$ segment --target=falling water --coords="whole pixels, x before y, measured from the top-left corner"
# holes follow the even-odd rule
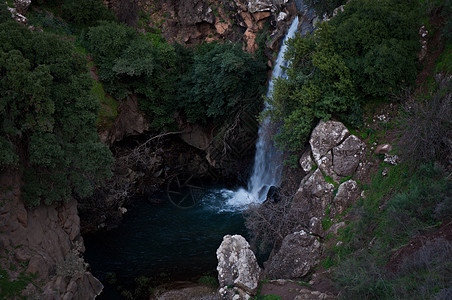
[[[268,117],[262,121],[259,130],[259,135],[256,147],[256,151],[253,171],[249,181],[247,189],[241,189],[229,200],[229,204],[236,206],[243,206],[254,202],[262,203],[266,198],[268,192],[271,186],[279,186],[281,179],[282,168],[281,163],[281,154],[275,146],[272,137],[274,132],[272,124]],[[286,36],[279,52],[268,88],[267,97],[271,97],[273,91],[274,79],[286,76],[284,69],[288,62],[284,60],[284,54],[287,48],[286,41],[290,38],[294,37],[298,27],[298,16],[293,21]],[[265,110],[270,108],[267,102]]]

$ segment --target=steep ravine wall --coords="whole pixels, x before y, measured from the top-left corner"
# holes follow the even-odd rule
[[[80,221],[78,216],[76,200],[72,199],[66,203],[56,204],[49,206],[43,205],[31,209],[26,207],[21,198],[21,173],[17,170],[2,170],[0,177],[0,269],[7,270],[10,280],[18,280],[24,275],[30,278],[26,287],[20,294],[27,298],[50,299],[92,299],[102,291],[103,285],[87,270],[87,266],[80,256],[84,249],[83,240],[80,234]]]

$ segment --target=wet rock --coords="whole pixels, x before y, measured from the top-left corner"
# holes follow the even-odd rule
[[[348,180],[340,185],[337,192],[336,196],[334,197],[331,209],[331,216],[333,217],[344,212],[350,205],[360,197],[360,190],[357,183],[353,180]]]
[[[226,235],[223,239],[223,241],[220,246],[216,251],[218,262],[217,270],[220,289],[228,286],[235,286],[252,295],[256,295],[261,271],[255,256],[245,238],[239,235]]]
[[[282,279],[296,279],[304,276],[318,263],[318,259],[321,253],[321,244],[316,238],[310,235],[303,230],[290,234],[285,237],[279,250],[269,261],[265,263],[265,272],[268,277]]]
[[[356,170],[360,161],[365,153],[366,145],[359,138],[354,135],[351,135],[343,142],[339,145],[333,148],[333,155],[334,159],[333,165],[334,171],[337,175],[346,177],[352,175]]]

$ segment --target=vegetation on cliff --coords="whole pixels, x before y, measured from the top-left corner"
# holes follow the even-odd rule
[[[329,21],[321,23],[313,35],[308,37],[297,36],[289,41],[285,57],[289,62],[286,79],[280,79],[276,82],[273,95],[269,100],[273,107],[270,113],[272,119],[282,124],[281,131],[276,138],[280,146],[284,149],[293,151],[302,149],[314,125],[321,119],[325,120],[337,116],[350,125],[356,127],[362,124],[362,105],[372,99],[385,97],[398,91],[401,87],[413,84],[416,76],[417,53],[419,49],[418,34],[418,22],[420,13],[418,0],[401,2],[395,0],[373,1],[349,1],[344,11]]]

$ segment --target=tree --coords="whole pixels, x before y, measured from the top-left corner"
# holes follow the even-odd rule
[[[413,83],[416,76],[417,50],[419,46],[417,34],[418,6],[417,0],[401,2],[392,0],[373,1],[369,0],[351,0],[345,7],[344,11],[329,21],[320,23],[313,36],[303,38],[299,35],[289,40],[286,58],[289,62],[287,70],[288,79],[280,79],[275,82],[273,95],[268,100],[273,107],[268,113],[276,123],[281,124],[281,129],[275,139],[282,148],[293,151],[302,149],[314,124],[320,119],[325,120],[337,115],[351,126],[360,126],[361,105],[368,99],[386,96],[409,84]]]
[[[47,204],[65,200],[71,197],[84,197],[90,194],[95,186],[102,180],[111,175],[110,167],[113,161],[112,155],[107,147],[101,143],[95,129],[95,121],[98,105],[90,93],[91,81],[86,69],[86,62],[84,58],[72,52],[72,44],[49,34],[33,32],[14,22],[0,23],[0,117],[3,121],[0,128],[0,142],[2,146],[0,154],[0,167],[18,167],[24,170],[23,197],[30,206],[36,206],[43,202]]]
[[[232,43],[218,44],[212,43],[200,47],[195,54],[192,70],[185,82],[187,92],[180,95],[183,98],[182,107],[190,121],[195,122],[207,121],[206,117],[211,120],[221,121],[230,116],[240,108],[249,105],[254,105],[259,102],[260,96],[263,92],[262,88],[266,78],[266,66],[261,60],[254,58],[248,53],[243,51],[240,45],[230,44]]]

